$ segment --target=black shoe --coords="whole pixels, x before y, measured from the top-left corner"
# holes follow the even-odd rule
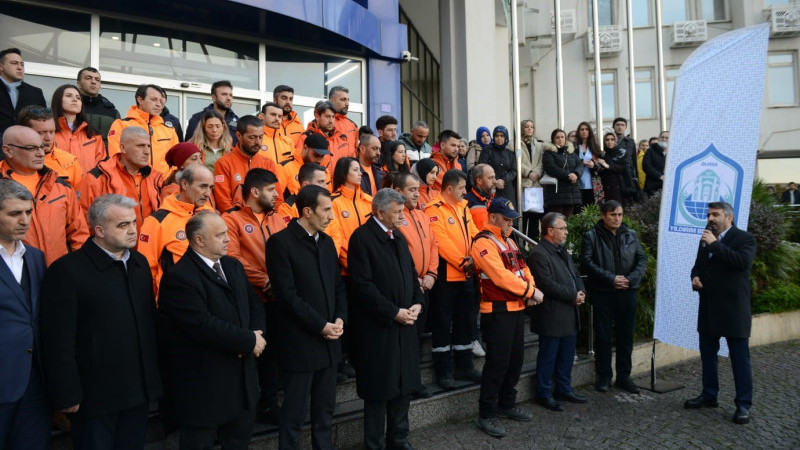
[[[558,412],[565,411],[562,405],[556,401],[551,397],[544,398],[542,397],[537,397],[535,402],[549,410]]]
[[[596,391],[603,392],[609,392],[610,388],[610,379],[601,378],[596,384],[595,387]]]
[[[269,424],[279,425],[280,421],[280,407],[277,405],[269,407],[260,409],[257,412],[257,421],[262,423]]]
[[[737,406],[735,413],[732,418],[733,422],[737,424],[746,424],[750,422],[750,418],[749,409],[741,406]]]
[[[481,418],[479,417],[476,421],[477,427],[489,435],[493,437],[500,438],[505,436],[506,432],[505,428],[499,422],[496,418]]]
[[[705,407],[709,407],[711,408],[719,406],[716,398],[711,398],[702,394],[694,398],[686,401],[685,400],[684,407],[687,409],[699,409]]]
[[[450,390],[455,389],[455,380],[452,375],[444,375],[441,377],[437,378],[437,382],[442,388],[446,390]]]
[[[630,377],[626,377],[620,378],[618,377],[614,384],[615,386],[620,388],[630,393],[635,394],[640,394],[640,388],[632,381]]]
[[[514,407],[516,408],[504,409],[499,409],[498,413],[499,417],[501,417],[517,421],[531,421],[533,417],[531,413],[525,410]]]
[[[412,399],[430,398],[432,395],[429,389],[424,385],[422,385],[422,388],[411,395]]]
[[[588,402],[588,398],[581,396],[577,395],[573,392],[567,393],[568,394],[555,392],[554,397],[556,400],[565,401],[570,403],[583,404]]]
[[[467,369],[456,369],[454,373],[454,378],[457,380],[467,381],[475,383],[480,383],[482,375],[477,370],[473,368]]]

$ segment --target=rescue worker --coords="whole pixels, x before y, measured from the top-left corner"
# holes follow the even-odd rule
[[[316,163],[305,163],[300,168],[297,175],[297,179],[300,188],[310,184],[316,185],[324,188],[328,191],[330,184],[328,173],[324,167]],[[278,213],[282,216],[288,215],[292,217],[297,218],[299,214],[295,205],[297,194],[292,194],[284,198],[284,202],[280,203],[276,209]]]
[[[263,122],[253,115],[248,115],[240,118],[237,124],[237,131],[238,145],[229,153],[224,155],[215,163],[214,172],[214,193],[216,210],[223,212],[242,204],[241,185],[247,172],[254,168],[262,168],[272,172],[279,178],[279,195],[286,183],[282,180],[282,173],[273,161],[260,153],[263,139]],[[279,196],[279,203],[283,198]]]
[[[351,145],[346,134],[338,133],[335,132],[335,118],[336,110],[332,102],[322,100],[315,105],[314,113],[315,119],[308,124],[307,130],[298,140],[296,144],[296,149],[302,149],[304,144],[306,137],[313,133],[320,134],[328,140],[331,154],[329,161],[323,164],[332,173],[336,166],[338,159],[344,157],[356,157],[355,142]]]
[[[334,172],[332,197],[333,219],[326,231],[333,239],[339,256],[343,275],[347,273],[347,250],[350,237],[353,231],[364,223],[371,214],[371,207],[372,197],[363,192],[361,188],[361,169],[358,160],[348,157],[340,159]]]
[[[447,171],[455,169],[464,171],[465,169],[458,162],[458,149],[461,136],[457,133],[451,130],[443,130],[438,137],[440,151],[432,154],[431,158],[437,165],[439,169],[436,180],[431,187],[436,190],[443,191],[442,178]]]
[[[42,139],[45,150],[44,165],[57,173],[57,176],[67,181],[71,187],[77,186],[82,176],[83,171],[75,156],[65,151],[55,147],[55,122],[51,110],[43,107],[31,105],[23,108],[20,112],[18,119],[18,123],[23,126],[29,127],[38,133]]]
[[[79,249],[89,237],[89,229],[75,193],[68,182],[58,176],[56,172],[44,165],[46,145],[34,129],[16,125],[8,128],[3,135],[3,151],[5,158],[0,164],[0,172],[3,178],[10,178],[25,186],[34,196],[34,208],[29,229],[23,242],[44,251],[47,266],[70,251]]]
[[[465,196],[466,199],[477,228],[482,229],[484,224],[488,221],[488,208],[495,194],[495,189],[496,179],[494,170],[489,164],[477,164],[471,172],[472,180],[472,186],[469,192]]]
[[[241,262],[250,283],[258,294],[264,304],[267,325],[265,339],[270,343],[257,361],[261,396],[257,409],[257,419],[268,423],[279,424],[278,390],[279,386],[275,348],[276,306],[265,264],[265,247],[268,240],[273,234],[285,229],[292,216],[281,217],[274,209],[278,197],[276,176],[268,170],[257,168],[248,171],[242,186],[244,204],[233,208],[222,215],[228,229],[228,242],[227,254]]]
[[[347,117],[350,102],[348,89],[342,86],[334,86],[329,90],[328,99],[333,103],[336,112],[334,125],[336,134],[347,136],[348,143],[351,147],[354,153],[359,141],[359,126]]]
[[[294,89],[290,86],[286,85],[279,85],[274,88],[273,95],[273,101],[282,109],[283,113],[281,124],[281,134],[289,138],[292,142],[296,143],[305,130],[297,112],[293,110]]]
[[[161,203],[161,190],[163,182],[161,173],[153,170],[149,163],[151,150],[149,132],[137,126],[126,127],[121,133],[119,153],[102,162],[85,174],[76,190],[78,193],[84,214],[88,214],[89,207],[96,198],[108,194],[119,194],[124,195],[136,201],[137,205],[135,209],[137,230],[141,229],[143,220],[159,208]]]
[[[161,116],[165,103],[165,97],[161,94],[165,91],[159,86],[151,84],[143,84],[138,87],[135,93],[136,105],[131,106],[125,118],[116,120],[112,125],[108,135],[108,155],[112,156],[120,152],[119,142],[122,129],[131,126],[137,126],[149,131],[151,146],[150,160],[150,166],[164,175],[170,170],[164,158],[167,151],[173,146],[179,143],[179,138],[172,124],[164,122]]]
[[[203,164],[191,164],[178,175],[180,190],[177,194],[170,195],[163,200],[160,208],[144,219],[140,232],[137,250],[147,258],[153,276],[154,290],[157,298],[160,281],[163,274],[172,268],[184,254],[188,247],[185,226],[189,219],[201,210],[213,210],[209,203],[213,182],[213,175]]]
[[[514,210],[512,202],[502,197],[495,197],[488,207],[488,221],[474,240],[471,252],[476,267],[481,293],[481,329],[486,347],[486,358],[481,379],[481,387],[479,401],[479,417],[476,422],[477,426],[491,436],[498,437],[505,435],[505,428],[497,421],[498,417],[521,421],[532,421],[532,414],[516,406],[516,386],[520,376],[524,354],[524,311],[526,307],[542,303],[544,294],[536,288],[534,279],[514,241],[510,237],[513,221],[521,216]]]
[[[373,195],[381,188],[384,177],[387,174],[381,169],[380,162],[380,141],[373,135],[366,135],[360,139],[357,153],[357,157],[359,162],[362,175],[361,180],[361,188],[366,194]]]
[[[282,116],[282,110],[275,102],[267,102],[262,107],[258,117],[264,123],[263,127],[264,135],[262,145],[261,153],[279,165],[286,161],[293,160],[295,153],[295,144],[291,139],[284,136],[280,131]]]
[[[78,88],[68,84],[58,87],[53,95],[51,106],[55,120],[55,133],[54,138],[55,146],[75,156],[84,173],[92,169],[107,156],[104,142],[99,132],[88,123],[85,111]]]
[[[426,206],[425,213],[428,217],[432,232],[437,237],[439,256],[438,276],[431,293],[429,324],[432,335],[432,355],[438,384],[445,389],[454,389],[454,379],[480,382],[480,373],[475,370],[472,361],[471,316],[472,302],[464,299],[472,299],[473,287],[474,262],[470,254],[472,240],[478,232],[464,198],[466,190],[466,174],[459,170],[449,170],[442,178],[442,190],[439,196]]]
[[[312,134],[305,138],[304,144],[302,150],[294,153],[293,159],[281,163],[287,183],[283,197],[287,198],[291,195],[296,195],[299,190],[302,186],[299,177],[300,168],[305,164],[309,163],[313,163],[318,165],[322,164],[326,156],[331,155],[328,147],[329,143],[325,138],[317,134]],[[329,181],[327,174],[325,179]],[[322,186],[327,188],[329,186]]]

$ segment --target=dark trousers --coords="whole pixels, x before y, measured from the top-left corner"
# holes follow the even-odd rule
[[[523,222],[523,226],[521,231],[527,235],[530,238],[538,241],[540,237],[540,223],[544,213],[526,212],[522,212]]]
[[[508,409],[516,407],[516,385],[519,380],[524,357],[524,311],[515,312],[505,312],[483,313],[481,317],[481,330],[486,350],[486,355],[482,375],[479,402],[479,413],[481,418],[488,418],[496,416],[498,409]]]
[[[593,314],[595,333],[596,371],[600,379],[611,380],[613,374],[611,369],[612,347],[612,326],[616,333],[616,364],[617,380],[630,376],[632,365],[631,357],[633,348],[633,337],[637,304],[637,290],[621,290],[616,292],[598,292],[592,293]]]
[[[735,386],[735,404],[749,409],[752,404],[753,388],[748,338],[734,338],[726,337]],[[700,333],[699,342],[703,373],[702,372],[703,396],[716,399],[719,391],[718,374],[718,354],[720,337],[707,335]]]
[[[543,398],[553,397],[553,378],[555,378],[556,392],[563,394],[572,394],[571,379],[571,371],[573,366],[576,346],[577,335],[561,337],[549,337],[540,335],[536,369],[537,373],[537,396]]]
[[[385,449],[388,443],[388,448],[401,447],[408,442],[409,426],[408,415],[410,396],[402,396],[386,401],[364,400],[364,446],[368,449]]]
[[[34,363],[26,391],[20,399],[14,402],[6,403],[0,403],[0,449],[7,450],[45,450],[49,448],[49,441],[51,426],[51,413],[41,380],[41,376],[36,364]]]
[[[418,317],[418,319],[415,323],[418,339],[422,345],[423,334],[427,331],[428,325],[429,319],[428,321],[429,315],[428,308],[423,308],[421,312]],[[423,295],[426,305],[430,305],[430,291],[425,291]]]
[[[86,417],[80,410],[75,414],[70,414],[71,426],[71,434],[73,445],[76,450],[100,450],[113,449],[120,450],[124,449],[135,450],[144,448],[146,441],[146,433],[149,408],[149,401],[140,405],[124,410],[90,417]]]
[[[452,351],[471,351],[472,332],[473,284],[472,278],[465,281],[457,282],[449,282],[442,280],[436,282],[431,293],[429,324],[432,335],[432,343],[433,353],[448,353]],[[459,367],[462,368],[471,368],[471,359],[469,367]]]
[[[471,311],[470,324],[472,328],[471,333],[471,341],[478,340],[480,335],[479,322],[481,293],[478,283],[478,277],[471,277],[472,283],[473,303]]]
[[[266,324],[265,337],[268,343],[263,352],[257,361],[258,367],[259,383],[261,391],[261,397],[259,403],[259,409],[266,409],[278,406],[278,393],[280,382],[277,361],[277,351],[275,344],[277,341],[275,334],[277,313],[277,304],[274,300],[264,304],[266,319]]]
[[[284,371],[284,399],[282,404],[280,425],[279,444],[279,449],[300,449],[300,431],[306,416],[310,396],[310,410],[312,445],[314,449],[333,449],[332,428],[332,420],[336,399],[336,367],[331,367],[311,372],[298,372]]]
[[[223,450],[247,450],[254,426],[254,410],[244,410],[240,415],[233,420],[217,427],[196,427],[183,425],[180,429],[179,444],[180,450],[211,450],[214,446],[216,440],[218,440]]]

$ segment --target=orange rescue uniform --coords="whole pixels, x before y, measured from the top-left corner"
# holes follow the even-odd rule
[[[70,130],[64,117],[59,117],[59,129],[54,135],[55,146],[75,156],[84,173],[92,169],[101,161],[106,158],[106,149],[101,134],[96,134],[90,138],[87,135],[88,122],[84,122],[74,131]]]
[[[79,249],[89,237],[89,229],[84,215],[81,210],[76,194],[66,181],[57,176],[56,172],[45,166],[37,172],[38,179],[32,192],[34,199],[34,209],[29,230],[23,242],[43,251],[48,266],[57,259],[71,251]],[[34,176],[20,176],[14,173],[6,161],[1,161],[0,168],[3,178],[9,178],[19,182],[30,189],[30,182],[36,180]]]
[[[153,278],[154,292],[157,296],[159,286],[162,275],[172,267],[184,254],[188,248],[188,242],[185,231],[185,224],[198,212],[204,210],[213,210],[208,203],[201,207],[179,200],[175,194],[164,199],[160,208],[144,219],[140,232],[137,250],[145,256],[148,261]]]
[[[295,148],[295,143],[291,139],[286,137],[281,134],[279,129],[275,129],[265,126],[263,127],[264,135],[262,142],[262,150],[259,152],[277,164],[281,164],[283,162],[294,158]]]
[[[500,228],[488,223],[484,226],[483,231],[490,233],[491,237],[486,237],[482,232],[473,243],[471,252],[476,268],[476,273],[482,280],[489,279],[497,287],[518,298],[517,300],[504,302],[492,301],[481,295],[480,313],[490,313],[496,311],[520,311],[525,309],[524,299],[530,298],[534,295],[535,289],[534,279],[527,265],[521,269],[521,273],[514,273],[506,267],[501,256],[502,251],[518,252],[518,248],[511,238],[501,236]],[[504,307],[498,307],[500,303],[505,303]],[[498,246],[499,242],[503,247]]]
[[[438,252],[438,242],[429,225],[429,219],[422,210],[416,209],[410,209],[406,207],[403,212],[404,218],[399,229],[406,239],[419,278],[423,278],[426,275],[431,275],[435,279],[438,275],[438,267],[439,263]]]
[[[296,146],[297,150],[302,150],[305,142],[305,137],[310,133],[316,133],[321,135],[327,139],[329,143],[329,150],[332,154],[325,157],[322,164],[331,175],[333,173],[337,160],[343,157],[356,157],[355,145],[351,146],[347,139],[347,135],[342,133],[337,133],[335,128],[331,135],[328,135],[318,128],[316,122],[311,121],[308,125],[308,129],[298,140]]]
[[[224,212],[234,207],[243,205],[241,187],[247,173],[250,169],[259,168],[265,169],[275,174],[278,179],[276,189],[280,195],[277,203],[282,203],[283,186],[286,186],[283,170],[270,159],[263,155],[260,151],[250,158],[237,146],[229,153],[224,155],[215,163],[214,172],[214,186],[213,193],[215,200],[215,206],[218,211]]]
[[[117,120],[112,123],[108,136],[108,155],[112,156],[120,152],[120,136],[123,129],[132,126],[138,126],[149,132],[151,145],[150,166],[164,175],[169,172],[169,167],[165,160],[165,155],[171,147],[179,143],[178,137],[173,127],[165,124],[161,116],[152,116],[133,105],[128,112],[126,118]]]
[[[333,219],[325,231],[332,237],[339,256],[342,273],[346,275],[347,261],[347,251],[350,237],[356,228],[364,224],[371,215],[372,211],[372,197],[362,191],[360,187],[353,188],[345,185],[332,194],[332,201]]]
[[[432,187],[432,188],[437,190],[441,190],[443,176],[446,171],[454,169],[463,170],[457,159],[449,160],[442,152],[432,153],[431,159],[436,163],[439,168],[436,179]]]
[[[228,227],[228,236],[230,240],[228,244],[227,255],[238,259],[243,265],[249,281],[264,302],[268,300],[264,292],[264,288],[269,280],[265,264],[265,244],[273,234],[285,229],[292,217],[288,215],[284,216],[273,210],[266,213],[256,215],[249,206],[245,205],[240,207],[235,207],[222,215]]]
[[[88,214],[89,206],[97,197],[108,194],[119,194],[129,197],[137,202],[138,206],[135,210],[137,218],[137,230],[140,230],[144,219],[158,209],[161,203],[162,175],[148,166],[144,167],[135,175],[131,175],[125,168],[121,162],[121,154],[118,154],[102,162],[85,174],[77,189],[84,214]]]
[[[280,129],[282,136],[289,138],[290,142],[296,143],[300,136],[305,130],[305,129],[296,111],[290,111],[288,118],[285,114],[282,118],[281,129]]]
[[[438,250],[440,259],[439,264],[440,281],[442,279],[441,274],[446,273],[446,281],[465,281],[467,277],[463,270],[464,261],[470,254],[472,240],[478,232],[471,215],[465,199],[454,205],[446,202],[442,195],[440,195],[425,207],[425,213],[428,217],[431,229],[439,242]]]
[[[73,187],[79,184],[83,174],[83,170],[76,157],[68,152],[55,147],[50,152],[45,155],[44,162],[45,166],[51,169],[57,173],[59,177],[65,179]]]
[[[334,120],[334,132],[337,134],[342,134],[346,135],[348,143],[351,145],[354,155],[358,146],[359,138],[358,126],[344,114],[336,113]]]
[[[428,186],[424,183],[420,183],[418,205],[419,209],[424,211],[426,207],[429,203],[440,195],[440,191]]]

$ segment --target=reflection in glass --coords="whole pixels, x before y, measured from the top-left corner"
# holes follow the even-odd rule
[[[650,9],[650,4],[652,0],[633,0],[632,5],[632,9],[633,23],[634,27],[647,27],[651,26]]]
[[[598,0],[598,16],[599,26],[606,26],[615,24],[613,20],[612,9],[612,0]],[[592,3],[590,0],[588,3],[588,12],[589,14],[588,19],[588,23],[591,25],[593,22],[593,12]]]
[[[776,106],[795,105],[797,102],[797,82],[795,73],[794,55],[790,53],[784,53],[780,54],[772,54],[768,56],[768,82],[769,106]]]
[[[266,79],[267,89],[271,91],[277,85],[284,84],[293,87],[296,96],[304,96],[318,98],[325,98],[332,86],[345,86],[349,91],[350,102],[361,103],[364,99],[361,91],[362,81],[362,71],[361,62],[341,57],[273,47],[268,47],[267,52]]]
[[[718,21],[726,19],[725,0],[702,0],[702,16],[704,20],[709,21]]]
[[[24,61],[31,62],[63,65],[81,68],[89,66],[90,26],[90,15],[47,9],[21,4],[14,4],[11,8],[4,2],[6,6],[0,16],[0,40],[3,48],[15,47],[20,48]]]
[[[662,20],[664,25],[672,24],[675,22],[686,21],[688,17],[687,15],[686,2],[685,0],[671,0],[669,1],[662,2]]]
[[[616,79],[615,72],[608,71],[610,72],[601,72],[601,84],[602,106],[603,122],[610,121],[617,115],[616,102]],[[594,89],[595,78],[593,72],[591,75],[591,90],[590,99],[591,103],[592,117],[596,117],[595,98],[595,87]]]
[[[180,30],[163,28],[111,19],[101,18],[100,43],[100,69],[123,73],[210,84],[218,80],[228,79],[233,85],[251,89],[258,89],[258,45]]]

